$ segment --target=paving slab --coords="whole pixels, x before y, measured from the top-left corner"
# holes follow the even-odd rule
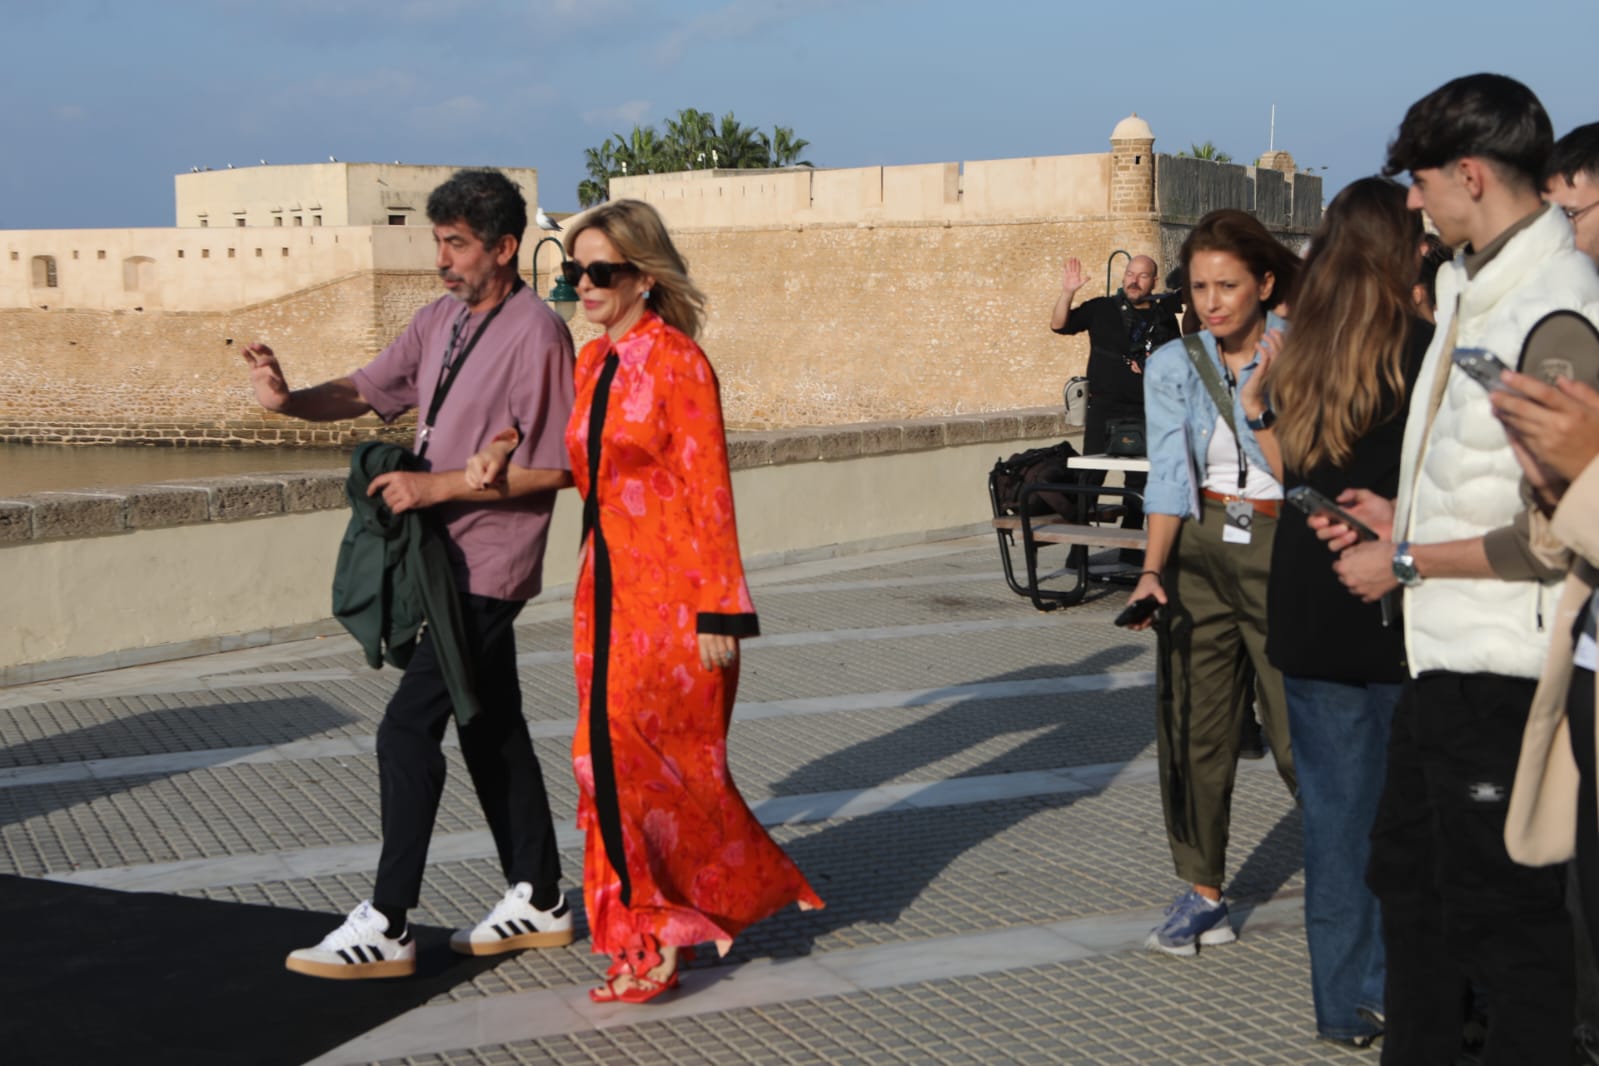
[[[1141,940],[1175,891],[1153,766],[1153,640],[1109,624],[1125,595],[1104,588],[1073,609],[1042,614],[1004,588],[990,537],[762,567],[750,574],[764,635],[746,646],[729,762],[746,797],[829,903],[823,912],[787,911],[747,931],[724,960],[708,952],[685,970],[684,989],[656,1006],[595,1008],[584,995],[607,961],[590,953],[577,885],[582,863],[568,751],[576,704],[570,664],[570,605],[557,599],[530,605],[517,624],[525,710],[549,784],[580,941],[568,948],[509,956],[317,1062],[454,1063],[1093,1063],[1376,1061],[1311,1040],[1298,811],[1268,763],[1244,764],[1234,801],[1231,892],[1244,928],[1240,943],[1184,961],[1146,953]],[[0,689],[0,872],[329,914],[330,926],[368,891],[378,840],[374,733],[399,672],[369,670],[353,640],[328,637]],[[416,922],[448,928],[475,922],[504,890],[452,733],[445,750],[449,773]]]

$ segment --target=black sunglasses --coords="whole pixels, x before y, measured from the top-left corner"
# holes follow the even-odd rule
[[[585,266],[567,259],[561,266],[562,276],[569,285],[576,286],[586,272],[595,287],[602,289],[610,288],[618,275],[631,272],[637,272],[637,267],[630,263],[613,263],[601,261],[591,262]]]

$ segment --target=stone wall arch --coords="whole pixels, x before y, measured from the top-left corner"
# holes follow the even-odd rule
[[[153,290],[157,283],[157,268],[155,259],[147,256],[132,256],[122,259],[123,286],[124,292],[141,292]]]
[[[55,257],[47,255],[37,255],[32,257],[31,266],[32,284],[33,288],[58,288],[58,277]]]

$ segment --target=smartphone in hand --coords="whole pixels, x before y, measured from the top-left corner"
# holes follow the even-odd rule
[[[1289,490],[1285,496],[1288,502],[1309,516],[1322,515],[1334,522],[1341,523],[1356,533],[1357,537],[1362,541],[1379,539],[1375,532],[1343,508],[1313,488],[1301,485]]]
[[[1501,380],[1501,373],[1508,368],[1500,358],[1487,349],[1470,347],[1457,347],[1452,354],[1454,364],[1489,392],[1499,391],[1519,395]]]
[[[1152,595],[1132,602],[1123,609],[1114,620],[1115,626],[1126,627],[1138,624],[1152,617],[1160,605],[1159,600]]]

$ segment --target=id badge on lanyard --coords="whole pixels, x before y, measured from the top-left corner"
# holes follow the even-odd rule
[[[1251,542],[1254,508],[1248,499],[1234,499],[1225,503],[1225,520],[1222,539],[1224,543],[1247,544]],[[1241,497],[1246,489],[1248,464],[1240,436],[1234,431],[1234,438],[1238,467],[1238,493]],[[1236,396],[1236,384],[1230,368],[1227,368],[1226,378],[1229,402]]]
[[[1225,521],[1222,538],[1224,543],[1248,544],[1251,540],[1254,508],[1249,500],[1230,500],[1225,505]]]

